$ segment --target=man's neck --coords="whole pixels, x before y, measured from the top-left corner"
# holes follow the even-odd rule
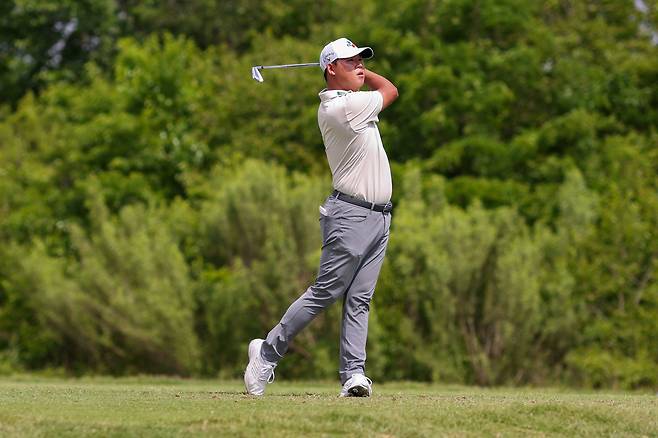
[[[349,88],[341,86],[333,82],[334,81],[328,81],[326,89],[329,90],[335,90],[348,92],[350,91],[355,92],[360,90],[356,89],[358,90],[353,90]]]

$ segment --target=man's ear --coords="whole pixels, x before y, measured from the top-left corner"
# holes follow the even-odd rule
[[[326,68],[328,75],[335,76],[336,72],[335,71],[335,64],[333,63],[329,63]]]

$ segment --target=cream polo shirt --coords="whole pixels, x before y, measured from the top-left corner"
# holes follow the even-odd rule
[[[392,181],[390,167],[377,125],[379,113],[383,104],[383,96],[378,91],[358,92],[325,89],[318,93],[321,101],[318,111],[318,124],[321,131],[327,157],[333,178],[333,188],[344,193],[373,203],[384,204],[390,200],[392,192]]]

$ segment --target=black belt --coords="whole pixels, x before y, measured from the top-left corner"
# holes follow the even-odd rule
[[[333,195],[337,199],[362,207],[379,212],[386,213],[391,213],[393,206],[391,202],[389,202],[386,204],[376,204],[350,196],[337,190],[333,191]]]

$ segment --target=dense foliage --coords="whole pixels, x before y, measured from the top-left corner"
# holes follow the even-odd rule
[[[394,170],[394,216],[391,240],[373,304],[368,351],[369,374],[378,379],[415,379],[483,384],[567,383],[599,387],[658,386],[658,94],[657,5],[648,1],[415,0],[346,2],[193,0],[188,2],[11,0],[0,5],[0,329],[0,370],[56,368],[75,373],[158,373],[238,376],[244,367],[246,342],[270,329],[288,305],[313,280],[319,257],[318,205],[332,188],[316,120],[317,94],[324,84],[319,70],[266,71],[263,85],[250,78],[251,65],[313,61],[324,43],[343,34],[373,47],[377,55],[367,66],[393,80],[401,98],[381,115],[380,129]],[[333,306],[298,337],[290,353],[305,360],[283,360],[280,373],[290,377],[332,377],[336,372],[340,307]]]

